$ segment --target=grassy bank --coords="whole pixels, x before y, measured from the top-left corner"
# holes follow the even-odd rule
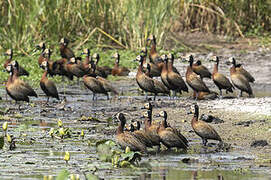
[[[33,48],[33,43],[43,40],[52,43],[58,42],[61,37],[65,36],[69,37],[78,50],[84,45],[91,47],[109,47],[130,48],[134,49],[144,46],[146,37],[151,33],[157,35],[158,43],[161,46],[171,32],[182,31],[201,31],[213,33],[240,36],[255,35],[263,35],[270,31],[270,17],[271,9],[270,2],[266,0],[230,0],[226,1],[210,0],[181,0],[177,1],[173,0],[151,0],[147,1],[143,0],[136,1],[132,0],[84,0],[72,1],[60,0],[56,1],[50,0],[9,0],[0,2],[0,13],[1,17],[0,22],[0,50],[12,47],[26,54],[30,52]]]

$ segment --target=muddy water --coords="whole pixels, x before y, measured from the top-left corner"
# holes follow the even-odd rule
[[[89,143],[94,140],[105,139],[114,139],[114,134],[117,123],[113,122],[108,118],[120,111],[125,112],[128,120],[138,119],[142,112],[141,107],[145,101],[145,97],[139,94],[134,81],[128,81],[129,86],[123,87],[123,91],[130,90],[128,95],[124,93],[118,98],[112,98],[108,102],[104,96],[99,96],[97,102],[92,102],[92,94],[86,90],[75,85],[71,86],[65,93],[67,100],[65,107],[56,108],[59,103],[52,99],[49,106],[42,104],[46,99],[38,89],[39,95],[39,99],[32,99],[32,103],[28,104],[22,104],[20,113],[12,101],[1,101],[0,106],[2,112],[1,123],[8,120],[9,124],[8,133],[16,137],[16,149],[11,151],[5,146],[3,150],[0,150],[0,168],[1,179],[11,179],[15,178],[26,179],[41,179],[49,175],[55,176],[65,168],[72,174],[79,174],[82,179],[88,174],[94,174],[101,178],[110,179],[210,179],[216,179],[219,177],[224,177],[224,179],[268,179],[266,177],[271,175],[269,169],[270,165],[262,166],[255,164],[257,157],[252,151],[246,150],[239,146],[235,146],[228,152],[217,152],[211,147],[206,149],[202,147],[200,139],[191,131],[190,122],[190,117],[187,121],[182,131],[188,138],[191,141],[188,153],[183,153],[172,151],[164,151],[159,154],[154,154],[143,158],[142,163],[147,165],[143,165],[137,169],[124,169],[112,168],[111,163],[105,163],[100,161],[97,156],[95,147]],[[156,106],[155,113],[165,108],[169,111],[181,111],[185,114],[188,107],[195,102],[186,97],[180,97],[172,101],[167,97],[159,97],[157,102],[153,104]],[[72,132],[71,138],[64,139],[64,141],[57,139],[52,139],[48,133],[51,127],[57,128],[57,119],[61,119],[66,127],[70,128]],[[67,165],[63,159],[65,151],[69,151],[71,155],[71,159]],[[89,121],[80,120],[81,116],[94,117],[99,121]],[[85,131],[85,138],[81,139],[79,135],[82,129]],[[60,89],[61,98],[64,96],[64,90]],[[178,122],[173,122],[177,127],[179,126]],[[124,82],[115,82],[122,84]],[[129,96],[132,94],[137,96]],[[172,116],[170,120],[172,123]]]
[[[113,139],[117,123],[111,120],[112,116],[118,112],[124,112],[129,122],[138,119],[144,111],[140,109],[145,101],[144,95],[140,94],[134,79],[115,81],[114,83],[121,95],[117,98],[111,98],[108,102],[104,96],[98,96],[98,102],[92,102],[92,94],[82,86],[70,85],[63,90],[59,84],[59,90],[62,99],[65,95],[67,99],[66,105],[59,105],[55,100],[51,100],[49,106],[43,104],[46,99],[38,89],[39,98],[35,99],[31,98],[31,104],[22,104],[22,110],[18,112],[17,107],[9,98],[5,102],[4,89],[0,89],[0,93],[3,99],[0,103],[0,124],[7,121],[9,125],[8,133],[13,135],[16,139],[16,147],[13,151],[8,150],[7,143],[0,152],[0,179],[42,179],[46,176],[52,175],[54,177],[65,168],[72,174],[79,174],[81,179],[85,179],[85,175],[94,174],[101,178],[110,179],[166,179],[170,180],[179,179],[223,179],[270,179],[271,175],[270,169],[271,163],[270,146],[254,148],[249,147],[253,140],[264,139],[270,143],[271,112],[269,113],[271,99],[266,97],[271,97],[271,80],[265,77],[270,74],[270,62],[266,62],[263,57],[256,54],[258,64],[264,64],[263,73],[259,73],[258,68],[253,68],[253,61],[245,61],[247,69],[255,75],[256,81],[252,86],[256,98],[250,99],[245,98],[237,99],[230,99],[198,102],[200,108],[200,113],[211,114],[225,120],[220,124],[212,124],[226,142],[232,145],[228,152],[216,152],[213,144],[207,148],[202,147],[200,138],[193,132],[190,123],[192,116],[187,113],[195,102],[189,98],[190,94],[185,94],[173,100],[166,97],[159,97],[155,103],[154,114],[166,109],[169,115],[169,122],[178,128],[190,140],[190,146],[187,153],[163,150],[160,154],[153,153],[142,159],[140,168],[134,169],[128,169],[112,168],[111,163],[102,162],[98,159],[95,146],[90,142],[103,139]],[[50,128],[57,128],[57,119],[62,119],[65,127],[71,130],[71,137],[62,140],[50,137],[49,132]],[[67,165],[63,159],[65,150],[70,152],[71,158]],[[177,62],[176,66],[183,75],[187,65]],[[212,90],[218,91],[211,80],[204,80]],[[223,74],[228,74],[228,67],[222,63],[220,70]],[[81,116],[98,118],[96,120],[82,120]],[[83,140],[79,135],[82,129],[86,132]],[[248,125],[235,125],[243,121],[248,122]],[[206,66],[211,70],[213,65],[206,62]],[[233,96],[237,96],[238,92],[234,92]],[[244,56],[245,60],[252,58]],[[207,55],[199,55],[200,58]]]

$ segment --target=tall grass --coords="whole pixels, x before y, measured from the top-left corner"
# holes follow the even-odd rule
[[[157,35],[158,45],[163,45],[164,40],[172,29],[174,22],[179,21],[181,25],[181,30],[187,31],[203,31],[213,33],[242,36],[245,36],[250,33],[259,34],[269,32],[270,28],[270,23],[271,5],[269,0],[229,0],[225,1],[215,0],[113,0],[78,0],[74,1],[58,0],[6,0],[0,2],[0,50],[12,47],[25,54],[29,54],[33,49],[33,45],[42,40],[48,42],[53,46],[58,42],[61,37],[66,36],[71,39],[72,45],[78,49],[82,46],[95,47],[118,47],[135,49],[144,46],[146,38],[150,33]]]

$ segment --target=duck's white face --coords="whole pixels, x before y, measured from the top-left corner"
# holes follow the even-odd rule
[[[165,115],[165,112],[163,111],[162,111],[158,114],[162,117],[166,116]]]
[[[45,55],[46,54],[50,54],[50,50],[48,48],[44,50]]]
[[[149,103],[145,103],[144,106],[147,110],[148,109],[150,108],[150,104]]]
[[[12,54],[12,49],[8,49],[5,54],[10,55]]]
[[[147,111],[143,113],[143,116],[147,118],[148,116],[149,118],[148,113]]]
[[[161,56],[162,60],[165,60],[167,56],[164,54]]]
[[[230,63],[232,63],[234,59],[233,57],[230,57],[229,60]]]
[[[6,68],[6,70],[7,72],[11,72],[11,65],[8,65]]]
[[[73,56],[70,60],[70,62],[75,63],[76,61],[74,57]]]
[[[141,56],[139,54],[136,58],[137,61],[141,61]]]
[[[148,48],[144,47],[140,50],[145,53],[147,50],[147,49]]]
[[[64,44],[65,42],[64,38],[61,38],[60,43]]]
[[[97,59],[98,55],[97,53],[94,53],[92,57],[95,59]]]
[[[117,53],[114,53],[113,57],[117,59],[119,56],[120,55],[116,52]]]
[[[12,61],[10,64],[13,66],[16,66],[16,61]]]
[[[89,49],[85,48],[83,51],[84,54],[88,54],[89,53]]]
[[[41,65],[43,66],[41,67],[45,67],[43,68],[47,67],[47,61],[43,61]]]
[[[167,55],[168,59],[172,59],[173,55],[170,53]]]
[[[148,39],[151,40],[155,39],[153,38],[155,37],[151,34]]]
[[[44,47],[44,42],[41,42],[37,45],[41,48]]]

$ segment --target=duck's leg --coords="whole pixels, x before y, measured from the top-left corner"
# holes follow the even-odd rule
[[[239,98],[242,97],[242,91],[241,89],[239,96]]]
[[[92,99],[94,102],[95,98],[95,93],[93,93]]]
[[[204,146],[206,146],[208,141],[206,140],[208,139],[202,139],[202,142]]]
[[[49,95],[47,98],[46,104],[50,103],[49,102]]]

